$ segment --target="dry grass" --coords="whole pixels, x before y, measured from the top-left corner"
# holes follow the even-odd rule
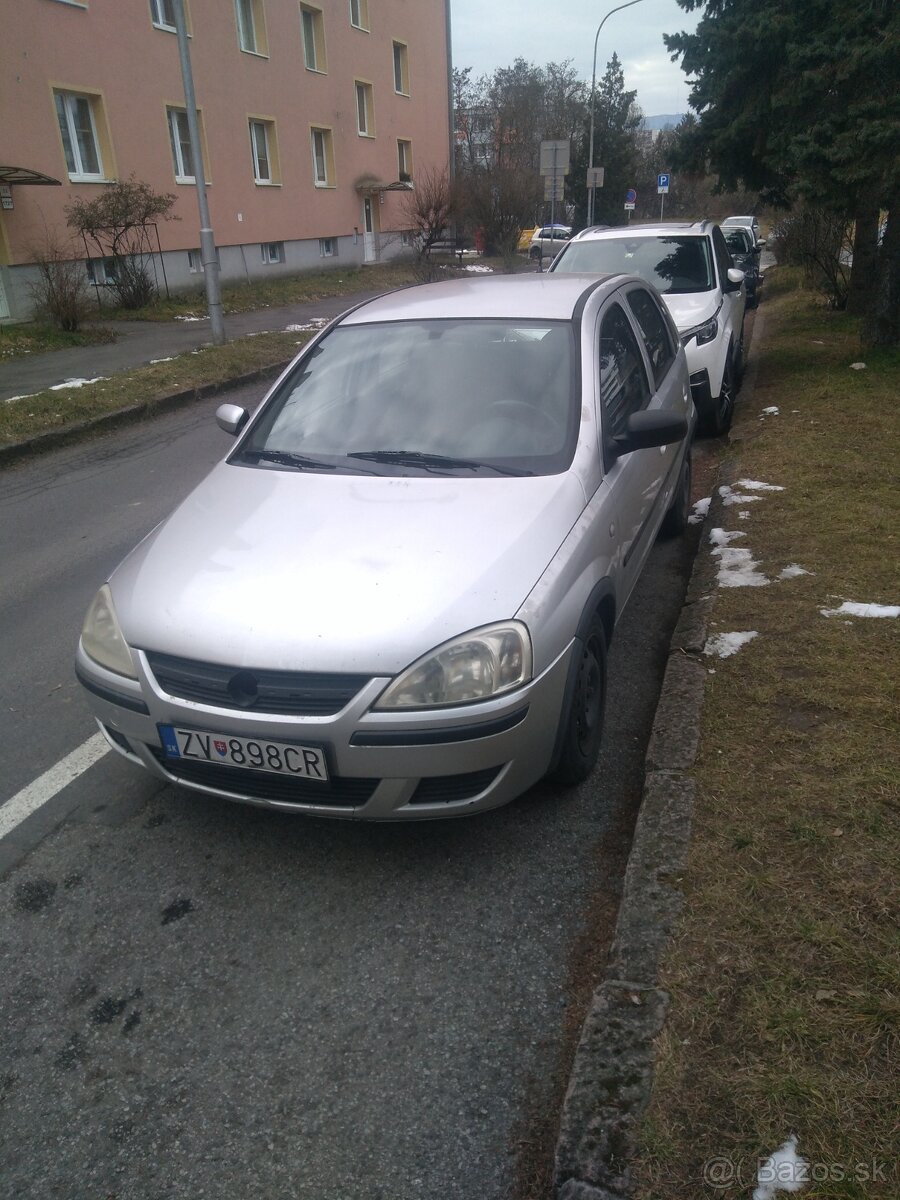
[[[900,1194],[897,1158],[896,1048],[900,995],[897,922],[900,795],[897,697],[899,621],[821,616],[820,610],[847,600],[898,604],[897,353],[860,354],[853,321],[815,306],[812,297],[783,284],[767,291],[767,325],[754,400],[736,419],[733,437],[739,476],[784,486],[755,503],[725,509],[725,528],[740,529],[771,586],[719,590],[711,632],[756,630],[760,636],[728,660],[711,659],[703,724],[694,833],[685,883],[687,906],[661,980],[673,997],[670,1017],[659,1047],[658,1072],[636,1171],[644,1200],[750,1196],[758,1161],[796,1133],[799,1153],[817,1167],[804,1197],[895,1197]],[[713,1190],[704,1180],[703,1163],[723,1155],[737,1174],[732,1185]],[[793,562],[810,574],[775,583],[774,577]],[[778,405],[779,416],[760,417],[768,405]],[[867,370],[848,369],[862,359]]]
[[[34,322],[20,324],[0,325],[0,363],[21,356],[80,346],[109,343],[117,340],[114,330],[90,324],[75,332],[67,332],[52,326]]]
[[[0,405],[0,446],[18,441],[136,405],[151,405],[155,401],[179,392],[223,383],[235,377],[289,360],[312,335],[309,331],[288,333],[268,333],[237,339],[221,347],[210,346],[198,351],[183,354],[171,360],[121,373],[99,382],[76,389],[50,390]]]

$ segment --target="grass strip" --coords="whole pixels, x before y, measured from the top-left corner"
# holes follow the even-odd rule
[[[0,362],[27,355],[74,347],[111,343],[116,340],[116,332],[109,328],[91,325],[74,332],[69,332],[37,322],[21,324],[0,325]]]
[[[230,380],[289,360],[315,331],[271,332],[236,339],[224,346],[209,346],[166,361],[120,373],[103,380],[76,388],[50,390],[0,404],[0,447],[134,406],[148,405],[178,393],[226,383]]]
[[[763,497],[724,508],[725,529],[745,534],[730,545],[750,550],[769,586],[719,588],[709,634],[754,631],[759,635],[728,659],[710,658],[696,779],[698,790],[690,857],[684,880],[686,905],[660,981],[673,999],[658,1047],[657,1073],[635,1169],[636,1195],[646,1200],[748,1197],[756,1183],[758,1163],[794,1134],[808,1167],[805,1197],[898,1197],[896,1060],[900,989],[897,864],[900,859],[900,763],[897,703],[900,620],[821,615],[846,601],[898,604],[897,390],[900,360],[896,351],[860,352],[855,321],[825,310],[781,271],[766,285],[766,328],[752,403],[739,408],[732,434],[736,478],[779,485],[782,492],[740,492]],[[793,563],[810,573],[777,579]]]

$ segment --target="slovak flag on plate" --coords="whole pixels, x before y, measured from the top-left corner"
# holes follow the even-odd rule
[[[227,752],[227,742],[215,739],[214,744],[216,750],[219,755],[224,757]]]

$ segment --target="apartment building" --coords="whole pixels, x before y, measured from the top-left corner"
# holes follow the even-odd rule
[[[451,148],[448,0],[184,0],[210,212],[224,282],[313,268],[379,261],[399,252],[405,242],[404,201],[422,169],[447,167]],[[68,239],[64,207],[76,197],[92,198],[112,180],[134,177],[176,197],[171,220],[158,222],[153,263],[160,285],[175,290],[201,281],[197,201],[172,0],[0,0],[0,320],[21,318],[30,312],[35,253],[52,236]],[[96,259],[85,264],[89,278],[102,288],[107,265]],[[74,244],[73,258],[89,254]]]

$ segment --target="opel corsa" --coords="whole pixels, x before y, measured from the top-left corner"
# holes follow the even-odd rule
[[[228,799],[313,814],[381,820],[451,816],[489,809],[511,800],[549,773],[568,785],[588,777],[600,750],[608,643],[661,524],[678,532],[688,517],[693,409],[682,343],[655,291],[636,277],[528,276],[453,281],[396,292],[352,309],[308,343],[253,414],[226,403],[216,417],[237,443],[178,509],[139,544],[100,589],[87,614],[77,654],[77,672],[104,736],[120,754],[166,780]]]

